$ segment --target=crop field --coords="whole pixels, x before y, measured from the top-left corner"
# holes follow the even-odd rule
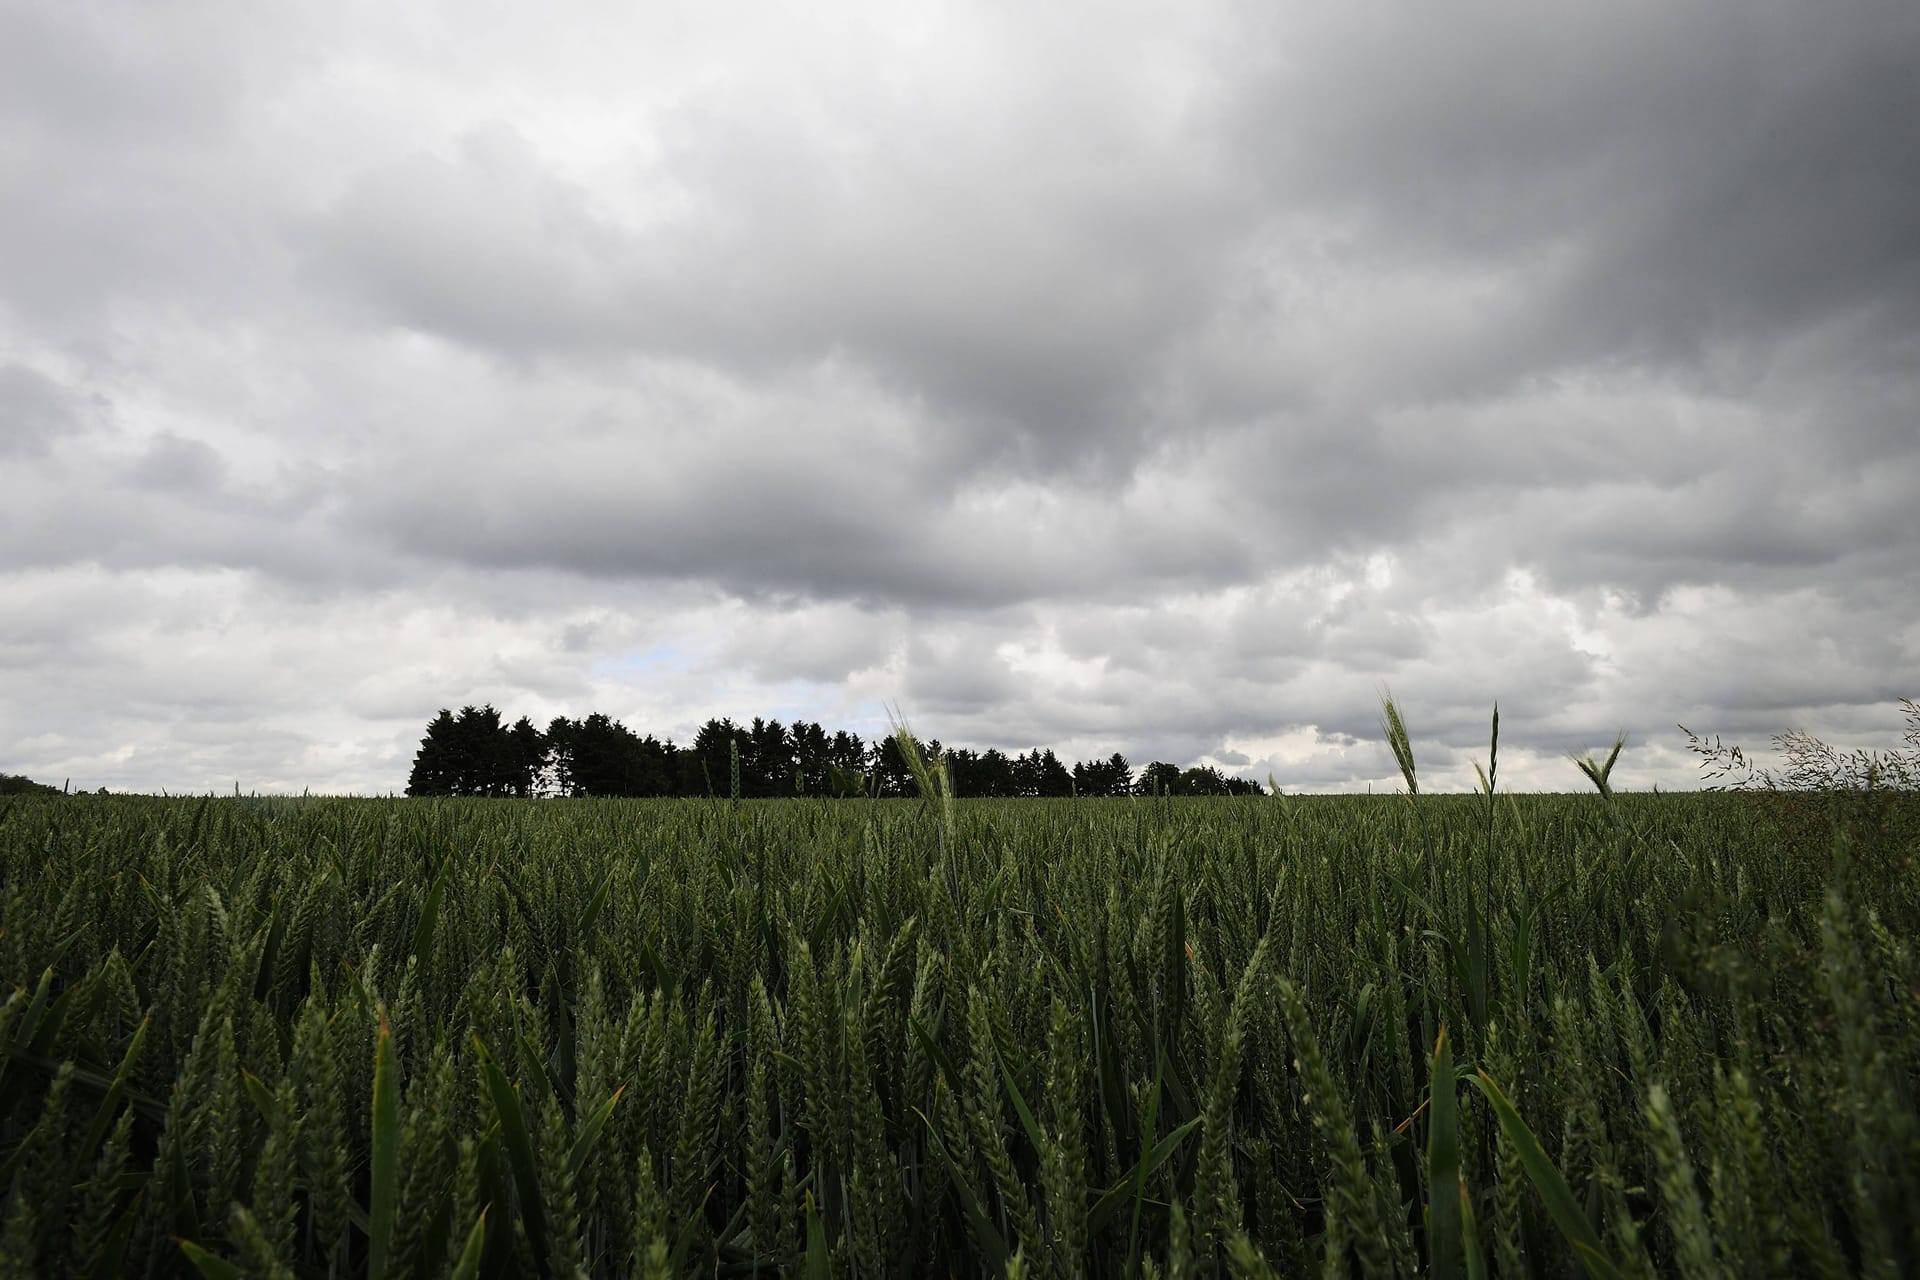
[[[1369,1276],[1898,1276],[1920,1267],[1920,885],[1910,833],[1883,809],[1785,816],[1742,795],[1555,796],[929,801],[613,801],[25,798],[0,810],[0,1188],[0,1272],[7,1276]]]

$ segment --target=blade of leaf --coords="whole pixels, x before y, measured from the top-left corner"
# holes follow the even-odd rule
[[[473,1039],[479,1054],[486,1085],[500,1123],[508,1161],[521,1203],[523,1217],[538,1272],[544,1278],[548,1264],[545,1216],[530,1134],[519,1096],[476,1033]]]
[[[151,1014],[147,1014],[133,1035],[105,1096],[90,1126],[83,1152],[90,1156],[98,1150],[114,1120],[134,1064],[143,1046],[151,1020]]]
[[[1485,1257],[1480,1243],[1476,1217],[1470,1192],[1463,1179],[1459,1185],[1459,1201],[1466,1261],[1466,1280],[1487,1280],[1487,1271]]]
[[[1157,1171],[1174,1153],[1183,1140],[1203,1123],[1205,1116],[1197,1116],[1172,1131],[1155,1145],[1149,1154],[1144,1175],[1137,1169],[1131,1170],[1102,1194],[1089,1214],[1088,1231],[1096,1236],[1123,1204],[1127,1203],[1133,1192],[1137,1179],[1143,1181]]]
[[[206,1280],[245,1280],[246,1272],[239,1267],[212,1254],[190,1240],[176,1238],[176,1243],[188,1259]]]
[[[1027,1104],[1012,1074],[1004,1057],[996,1048],[995,1057],[1014,1107],[1035,1153],[1043,1155],[1049,1148],[1037,1121]]]
[[[1588,1269],[1603,1280],[1619,1280],[1620,1272],[1609,1259],[1565,1179],[1554,1166],[1516,1108],[1484,1070],[1467,1079],[1489,1100],[1505,1137],[1519,1158],[1521,1165],[1548,1208],[1549,1214]]]
[[[1139,1240],[1140,1222],[1149,1172],[1148,1161],[1157,1124],[1164,1074],[1165,1056],[1164,1051],[1156,1055],[1156,1072],[1141,1133],[1141,1159],[1137,1167],[1132,1196],[1133,1204],[1128,1249],[1128,1274],[1136,1274],[1139,1269]]]
[[[451,858],[442,861],[424,901],[412,940],[410,954],[418,958],[424,966],[429,958],[438,915],[447,890],[451,866]]]
[[[449,1280],[475,1280],[479,1272],[485,1245],[487,1215],[489,1206],[482,1209],[467,1237],[462,1251],[449,1276]]]
[[[574,935],[575,939],[585,939],[588,935],[607,900],[616,868],[610,866],[576,920]]]
[[[401,1139],[400,1091],[392,1032],[385,1007],[380,1008],[376,1037],[370,1134],[369,1184],[369,1235],[368,1280],[385,1280],[399,1193],[399,1151]]]
[[[809,1193],[806,1204],[807,1218],[807,1245],[805,1261],[805,1275],[808,1280],[831,1280],[831,1270],[824,1224],[814,1205],[812,1197]]]
[[[1441,1027],[1431,1062],[1428,1125],[1429,1204],[1427,1224],[1429,1274],[1437,1280],[1454,1280],[1459,1276],[1463,1250],[1459,1204],[1460,1164],[1456,1087],[1452,1050],[1445,1026]]]
[[[932,1120],[916,1107],[915,1111],[927,1126],[929,1137],[929,1149],[937,1155],[948,1171],[950,1184],[960,1197],[963,1208],[992,1273],[1004,1272],[1009,1251],[1004,1239],[984,1212],[965,1176],[947,1149]]]
[[[568,1158],[569,1168],[575,1179],[579,1177],[592,1150],[625,1090],[625,1086],[621,1086],[591,1113],[581,1124]]]

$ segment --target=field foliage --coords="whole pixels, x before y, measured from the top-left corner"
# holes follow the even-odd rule
[[[1874,813],[1783,826],[1744,796],[1575,796],[1024,801],[386,801],[23,797],[1,802],[0,1263],[7,1275],[509,1276],[722,1275],[1570,1275],[1898,1275],[1919,1264],[1920,892],[1909,836]]]

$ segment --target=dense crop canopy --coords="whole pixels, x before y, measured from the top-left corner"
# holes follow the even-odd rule
[[[1324,799],[886,802],[169,800],[35,796],[0,802],[0,1187],[0,1260],[8,1274],[275,1276],[960,1275],[1567,1275],[1908,1273],[1920,1260],[1920,959],[1914,851],[1880,829],[1783,827],[1740,796],[1486,797]]]

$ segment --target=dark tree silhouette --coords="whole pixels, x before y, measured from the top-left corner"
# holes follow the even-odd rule
[[[1131,768],[1124,755],[1117,752],[1107,760],[1076,763],[1073,771],[1074,793],[1082,797],[1102,797],[1123,796],[1130,793],[1132,778]]]
[[[546,757],[546,746],[544,735],[523,715],[508,732],[508,755],[511,779],[511,794],[522,797],[532,796],[537,793]]]
[[[495,707],[466,705],[457,714],[443,707],[428,724],[410,774],[406,793],[417,796],[728,796],[734,794],[737,761],[739,795],[748,798],[912,796],[918,789],[897,742],[890,734],[867,744],[857,733],[828,731],[816,722],[756,718],[744,726],[725,718],[706,721],[689,747],[637,733],[601,712],[576,720],[556,716],[542,733],[526,716],[506,727]],[[1259,793],[1258,785],[1200,766],[1185,770],[1157,761],[1135,778],[1124,754],[1066,766],[1049,747],[1011,756],[997,748],[943,750],[941,742],[914,740],[923,759],[943,758],[955,795],[983,798],[1124,796],[1130,794],[1223,795]]]
[[[917,793],[911,771],[901,751],[897,739],[890,735],[879,740],[872,753],[870,781],[877,795],[885,797],[911,796]],[[923,760],[930,758],[936,745],[923,743],[916,738],[914,744]]]
[[[794,775],[795,755],[791,739],[785,726],[779,720],[764,720],[755,716],[742,742],[742,788],[745,796],[756,798],[796,795]]]
[[[1133,785],[1134,793],[1140,795],[1167,795],[1176,794],[1181,775],[1180,767],[1164,761],[1156,761],[1147,765]]]
[[[498,711],[490,705],[477,708],[468,704],[456,715],[442,708],[430,722],[410,774],[407,794],[423,796],[501,796],[530,794],[546,749],[540,735],[525,718],[511,730],[502,725]]]
[[[456,730],[454,718],[450,709],[442,708],[429,723],[413,764],[406,793],[411,796],[448,796],[457,794],[453,759]]]
[[[738,741],[744,735],[730,719],[709,719],[697,732],[691,748],[700,769],[699,789],[692,794],[726,797],[732,794],[734,748],[745,745]]]

